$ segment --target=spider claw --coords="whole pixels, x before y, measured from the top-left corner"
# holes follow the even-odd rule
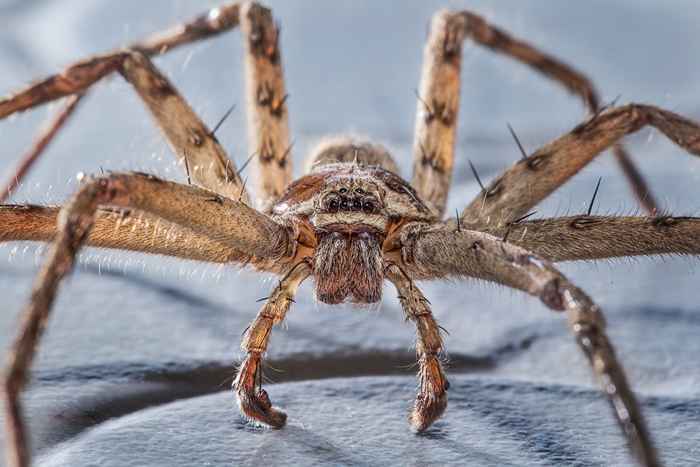
[[[283,412],[273,407],[267,392],[258,385],[256,383],[259,372],[260,354],[251,353],[241,366],[234,382],[233,387],[236,393],[238,405],[242,413],[248,420],[257,424],[274,428],[281,428],[286,424],[287,415]]]
[[[286,424],[287,414],[273,407],[267,392],[263,389],[259,389],[255,392],[242,389],[236,392],[239,407],[242,413],[249,421],[273,428],[281,428]]]
[[[409,421],[416,432],[422,432],[431,426],[437,419],[441,417],[445,410],[447,405],[447,391],[449,384],[442,371],[440,363],[438,359],[433,356],[428,358],[424,357],[419,361],[421,367],[420,372],[420,389],[415,401],[413,409],[409,417]]]
[[[422,393],[417,396],[413,409],[409,417],[410,424],[416,432],[422,432],[429,428],[436,420],[442,416],[447,406],[447,395],[444,390],[439,394],[426,394]]]

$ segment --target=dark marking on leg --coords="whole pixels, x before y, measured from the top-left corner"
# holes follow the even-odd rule
[[[205,198],[205,201],[212,202],[217,203],[215,204],[223,205],[224,203],[224,199],[222,196],[218,195],[208,198]]]
[[[542,168],[546,163],[551,154],[545,153],[539,153],[541,154],[536,154],[528,158],[525,162],[527,168],[531,170],[536,171]]]
[[[495,197],[501,193],[503,188],[501,179],[499,179],[492,182],[492,183],[487,191],[486,190],[485,197],[487,198],[491,198]]]
[[[190,143],[196,147],[201,147],[204,143],[204,137],[200,132],[198,129],[191,128],[190,130],[190,134],[188,140]]]
[[[581,230],[588,228],[600,223],[601,221],[598,219],[584,216],[580,216],[575,218],[570,221],[569,225],[572,229]]]
[[[543,287],[540,296],[541,301],[547,306],[555,310],[562,311],[565,309],[563,298],[560,291],[560,282],[558,278],[554,278],[546,283]]]

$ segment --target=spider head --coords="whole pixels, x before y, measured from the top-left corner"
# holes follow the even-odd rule
[[[316,230],[318,243],[314,255],[314,272],[317,298],[322,302],[333,304],[349,301],[355,303],[373,303],[380,300],[383,280],[383,264],[381,248],[388,219],[383,211],[383,192],[376,182],[369,177],[361,176],[351,171],[347,173],[341,172],[329,177],[315,198],[313,214],[308,218]]]
[[[333,304],[349,301],[355,303],[375,303],[381,299],[384,276],[384,257],[383,246],[388,234],[404,223],[412,221],[433,221],[434,215],[418,198],[409,184],[396,175],[380,167],[359,165],[355,162],[326,163],[316,168],[314,172],[294,182],[272,208],[273,214],[285,222],[304,226],[305,235],[312,237],[305,245],[308,253],[312,257],[317,298],[322,302]]]

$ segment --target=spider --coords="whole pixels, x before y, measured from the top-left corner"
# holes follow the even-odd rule
[[[256,3],[231,4],[216,8],[197,19],[121,50],[90,58],[0,101],[0,118],[61,97],[71,96],[55,127],[59,128],[91,85],[116,70],[135,88],[186,170],[189,184],[179,184],[141,173],[115,173],[87,179],[64,208],[23,205],[0,205],[0,240],[53,241],[25,311],[20,333],[12,347],[4,384],[9,466],[29,466],[29,453],[19,399],[61,279],[70,272],[78,252],[83,245],[123,249],[212,262],[245,265],[278,275],[280,280],[245,333],[242,346],[246,354],[233,384],[241,411],[250,421],[280,429],[287,416],[273,405],[262,385],[261,365],[273,325],[283,321],[300,284],[311,277],[320,302],[369,304],[381,301],[383,281],[394,284],[405,314],[417,327],[418,393],[409,418],[414,430],[424,431],[445,411],[449,384],[442,366],[443,340],[429,302],[415,283],[424,279],[477,278],[508,286],[539,298],[549,309],[565,312],[573,335],[589,361],[636,460],[643,465],[660,465],[642,414],[606,334],[603,312],[585,293],[556,269],[555,262],[667,253],[697,254],[700,248],[697,236],[698,218],[658,215],[631,217],[581,216],[528,220],[530,210],[604,150],[613,147],[626,172],[652,211],[655,207],[618,142],[623,137],[650,124],[690,153],[700,155],[700,127],[687,119],[654,106],[637,104],[600,108],[594,87],[584,75],[468,11],[440,11],[434,16],[424,55],[424,71],[419,91],[414,146],[413,178],[410,183],[400,178],[393,157],[379,144],[342,137],[329,139],[309,155],[307,175],[291,181],[291,147],[278,31],[270,10]],[[592,115],[568,133],[521,159],[488,185],[455,218],[445,218],[445,206],[452,173],[459,98],[462,43],[468,39],[523,62],[581,96]],[[242,177],[215,137],[148,57],[240,25],[245,38],[249,132],[258,167],[258,209],[254,208]]]

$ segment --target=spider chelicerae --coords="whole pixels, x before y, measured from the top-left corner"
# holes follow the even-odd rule
[[[68,100],[47,137],[57,132],[93,83],[117,70],[133,86],[153,115],[188,174],[188,185],[168,182],[143,173],[112,174],[86,180],[65,208],[18,205],[0,205],[0,240],[54,241],[40,272],[12,351],[4,382],[10,465],[27,466],[29,457],[19,398],[61,278],[70,271],[81,245],[124,249],[212,262],[246,265],[279,275],[279,282],[246,332],[242,346],[246,355],[233,384],[241,410],[251,421],[282,428],[287,416],[273,406],[261,384],[261,364],[273,325],[283,320],[301,281],[313,278],[317,298],[324,303],[378,303],[385,279],[395,286],[407,317],[416,324],[419,390],[409,421],[416,430],[425,430],[445,411],[449,385],[442,368],[443,340],[427,300],[415,283],[420,280],[469,277],[492,281],[538,296],[549,309],[566,312],[573,335],[590,362],[635,457],[643,466],[660,464],[641,412],[606,334],[602,313],[592,300],[554,267],[554,262],[667,253],[699,253],[698,219],[657,215],[655,204],[618,141],[624,136],[650,124],[691,153],[700,154],[700,127],[684,118],[653,106],[633,104],[600,108],[594,87],[584,75],[466,11],[436,13],[425,51],[423,77],[418,94],[412,183],[399,178],[396,164],[383,146],[347,138],[328,139],[310,155],[307,176],[291,181],[291,148],[278,31],[270,11],[255,3],[223,5],[190,22],[122,49],[83,61],[0,101],[0,119],[62,96]],[[444,212],[452,171],[459,98],[462,41],[470,40],[523,62],[581,96],[591,116],[567,134],[523,158],[488,185],[462,212],[447,220]],[[148,57],[240,25],[245,36],[248,109],[251,144],[257,157],[259,200],[255,209],[238,170],[210,131]],[[588,215],[550,219],[526,220],[532,208],[608,147],[612,147],[640,200],[652,215],[641,217],[609,217]]]

